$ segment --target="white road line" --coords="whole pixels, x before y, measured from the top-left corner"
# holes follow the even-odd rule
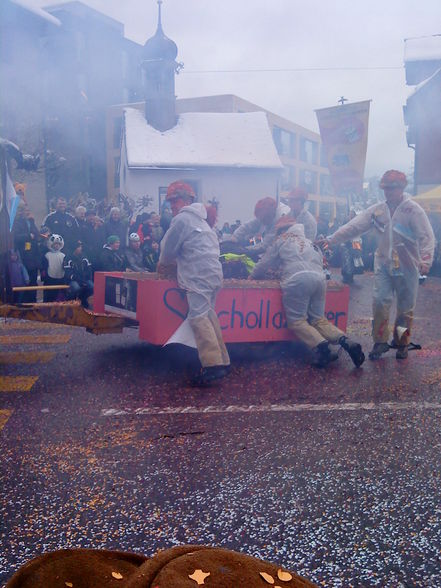
[[[372,411],[377,410],[395,411],[406,410],[441,410],[441,403],[421,402],[388,402],[378,403],[369,402],[365,403],[316,404],[293,404],[249,405],[212,406],[202,407],[191,406],[171,407],[141,407],[133,409],[129,408],[110,408],[101,410],[101,417],[109,417],[131,415],[159,415],[182,414],[217,414],[250,413],[293,412],[305,412],[334,411],[338,412],[364,410]]]

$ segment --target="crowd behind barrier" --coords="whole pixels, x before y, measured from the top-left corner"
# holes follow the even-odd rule
[[[104,219],[95,209],[81,205],[68,209],[67,201],[60,197],[54,204],[54,208],[38,228],[27,205],[23,201],[19,206],[13,228],[14,250],[10,252],[8,260],[12,286],[36,286],[40,281],[46,285],[63,284],[70,286],[67,290],[52,291],[44,294],[45,301],[79,298],[86,307],[87,299],[93,292],[93,275],[95,271],[109,271],[126,270],[155,272],[160,252],[160,243],[171,221],[170,209],[164,208],[160,215],[153,212],[144,212],[129,221],[119,207],[112,207]],[[344,243],[329,254],[329,265],[336,268],[341,267],[343,282],[352,283],[354,275],[373,270],[374,254],[377,245],[375,231],[371,230],[363,235],[358,245],[352,242]],[[431,271],[433,275],[441,275],[441,219],[436,215],[428,214],[436,236],[435,258]],[[48,264],[49,239],[52,234],[60,235],[64,242],[61,253],[57,257],[63,260],[56,271]],[[317,235],[325,237],[334,232],[351,218],[351,212],[348,218],[335,218],[331,221],[323,217],[317,218]],[[241,226],[241,221],[237,219],[231,223],[226,222],[220,227],[214,227],[220,242],[225,244],[232,240],[233,233]],[[37,302],[37,290],[15,292],[14,297],[15,302]],[[129,239],[133,235],[137,235],[139,239]],[[56,256],[49,254],[49,258]]]

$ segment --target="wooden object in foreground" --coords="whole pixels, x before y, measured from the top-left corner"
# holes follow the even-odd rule
[[[59,302],[15,305],[11,304],[0,304],[0,317],[11,318],[42,322],[63,324],[73,326],[84,327],[89,332],[95,334],[120,333],[124,327],[136,325],[136,322],[124,317],[90,312],[82,307],[79,301],[72,302]]]

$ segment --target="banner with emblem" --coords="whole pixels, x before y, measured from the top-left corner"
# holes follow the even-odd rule
[[[332,183],[336,194],[341,195],[352,195],[361,194],[365,168],[368,134],[368,127],[370,100],[348,104],[316,110],[322,143],[326,153],[328,166]]]

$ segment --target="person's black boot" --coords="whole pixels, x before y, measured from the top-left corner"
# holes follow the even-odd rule
[[[390,347],[388,343],[380,342],[376,342],[373,347],[368,356],[370,360],[377,360],[385,353],[389,351]]]
[[[396,355],[396,359],[400,359],[399,360],[403,359],[407,359],[408,355],[408,346],[406,345],[402,345],[404,346],[398,346],[397,348]]]
[[[364,363],[365,359],[365,355],[363,352],[361,344],[354,341],[345,336],[342,336],[339,341],[340,346],[348,353],[356,368],[360,367]]]
[[[210,387],[214,382],[223,378],[229,374],[230,370],[230,366],[221,365],[219,366],[213,366],[202,368],[200,372],[197,376],[192,379],[191,384],[194,387]]]
[[[327,341],[324,341],[312,349],[312,356],[311,365],[315,367],[322,368],[326,367],[330,363],[338,359],[338,354],[330,349]]]

